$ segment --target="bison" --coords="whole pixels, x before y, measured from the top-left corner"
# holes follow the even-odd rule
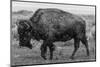
[[[47,49],[47,47],[49,47],[50,53],[50,59],[53,59],[53,52],[55,49],[55,45],[52,43],[59,41],[60,41],[64,42],[69,40],[74,39],[74,50],[70,58],[73,59],[75,54],[79,47],[81,41],[84,45],[85,45],[87,53],[87,56],[89,56],[88,42],[87,43],[86,34],[86,25],[85,20],[84,20],[80,17],[74,14],[58,9],[54,8],[48,8],[46,9],[38,9],[33,15],[27,22],[29,22],[29,27],[31,27],[31,31],[28,33],[30,33],[29,38],[31,37],[32,39],[32,37],[37,40],[40,41],[38,40],[43,40],[43,43],[40,48],[41,52],[41,57],[45,59],[45,60],[47,59],[45,55],[46,55]],[[24,20],[23,22],[25,22]]]

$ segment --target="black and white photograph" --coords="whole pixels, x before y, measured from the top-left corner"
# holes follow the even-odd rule
[[[10,10],[11,16],[11,20],[10,25],[11,31],[10,29],[11,35],[11,42],[10,46],[11,52],[11,66],[32,66],[37,65],[56,64],[68,63],[89,62],[95,62],[96,60],[96,6],[94,5],[83,5],[79,4],[55,3],[44,2],[28,1],[11,1],[11,12]]]

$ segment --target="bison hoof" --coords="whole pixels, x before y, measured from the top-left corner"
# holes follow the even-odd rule
[[[73,60],[75,58],[72,56],[69,58]]]
[[[90,56],[88,52],[87,55],[88,56]]]
[[[41,57],[45,60],[48,59],[44,56]]]
[[[42,58],[45,60],[47,60],[47,58],[45,57]]]

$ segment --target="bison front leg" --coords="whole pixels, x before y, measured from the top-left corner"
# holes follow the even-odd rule
[[[40,51],[41,49],[41,57],[46,60],[46,56],[45,55],[47,51],[47,44],[44,42],[41,46]]]
[[[52,60],[53,58],[53,52],[55,49],[55,45],[53,43],[49,44],[51,43],[48,44],[50,51],[50,58],[48,59]]]
[[[71,57],[69,58],[74,59],[74,56],[77,51],[79,47],[80,40],[76,38],[74,40],[74,50]]]

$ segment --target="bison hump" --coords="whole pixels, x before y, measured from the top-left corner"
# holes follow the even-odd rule
[[[38,20],[39,20],[41,15],[43,14],[50,13],[55,13],[64,14],[65,16],[65,13],[68,17],[71,16],[72,16],[72,14],[68,12],[66,12],[62,10],[55,8],[49,8],[45,9],[40,9],[36,10],[32,17],[29,19],[33,22],[38,22]]]
[[[60,13],[54,12],[50,12],[48,13],[43,13],[45,14],[41,15],[41,18],[40,18],[38,23],[44,25],[45,27],[49,27],[51,29],[52,28],[57,29],[61,29],[67,27],[68,27],[74,24],[75,19],[72,18],[74,17]]]

